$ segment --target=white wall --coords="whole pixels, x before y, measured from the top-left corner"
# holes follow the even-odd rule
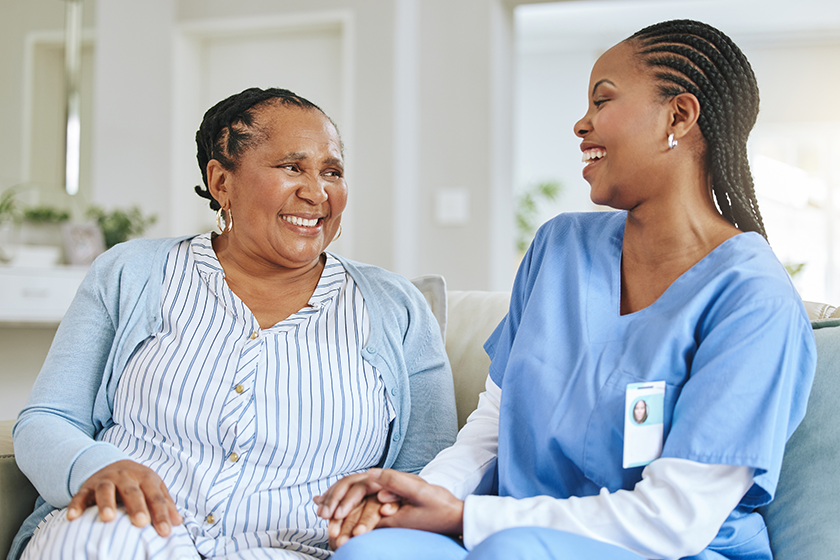
[[[0,75],[4,78],[0,90],[0,127],[4,131],[0,138],[0,191],[28,180],[28,166],[22,165],[24,158],[24,146],[33,131],[26,131],[25,95],[33,80],[27,69],[26,48],[34,36],[49,37],[64,32],[65,3],[53,0],[4,0],[0,21]],[[0,420],[14,419],[27,398],[31,384],[39,371],[55,333],[55,327],[8,325],[0,325],[0,379],[2,386],[0,393]],[[51,184],[29,200],[34,202],[49,201],[62,197],[61,185]],[[90,30],[95,24],[93,0],[84,0],[84,27]],[[63,112],[63,107],[51,107],[53,111]]]
[[[347,139],[351,201],[343,253],[352,258],[390,268],[411,276],[429,273],[443,274],[454,289],[507,289],[511,282],[510,169],[509,69],[512,11],[497,0],[324,0],[269,2],[262,0],[245,0],[235,3],[219,0],[153,0],[151,5],[124,0],[104,0],[97,3],[97,53],[94,177],[94,200],[106,206],[137,204],[161,218],[151,235],[172,235],[179,218],[167,204],[173,188],[191,192],[194,183],[172,184],[173,142],[183,142],[182,131],[173,140],[171,123],[181,115],[173,113],[173,54],[173,38],[190,26],[258,18],[293,18],[334,11],[349,14],[351,106],[344,120],[352,119],[352,138]],[[435,218],[434,200],[439,191],[453,189],[467,194],[469,219],[461,225],[441,225]]]
[[[510,203],[512,7],[516,0],[227,0],[85,0],[85,28],[93,30],[94,52],[91,185],[84,201],[110,208],[136,205],[160,218],[147,235],[162,236],[184,233],[197,222],[180,214],[181,200],[206,208],[206,202],[191,193],[198,173],[183,180],[176,170],[183,160],[194,166],[193,136],[203,111],[188,115],[181,111],[183,73],[195,70],[180,65],[183,42],[190,29],[260,20],[288,20],[340,13],[341,67],[350,90],[341,92],[343,106],[336,117],[346,134],[350,206],[339,250],[347,256],[414,276],[427,273],[444,274],[451,289],[508,289],[513,275]],[[20,181],[20,135],[25,107],[23,89],[24,74],[21,50],[29,30],[63,30],[64,4],[56,0],[8,0],[0,26],[0,65],[6,85],[0,89],[0,122],[7,133],[0,140],[0,189]],[[14,417],[49,347],[55,328],[19,327],[0,327],[0,380],[21,379],[3,417]],[[466,221],[458,225],[441,224],[436,217],[436,196],[456,192],[466,204]],[[176,125],[183,119],[192,125]]]

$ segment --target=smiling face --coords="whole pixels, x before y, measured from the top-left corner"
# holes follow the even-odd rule
[[[633,412],[634,420],[640,424],[644,422],[647,416],[647,407],[645,401],[641,400],[636,402]]]
[[[666,104],[662,102],[652,75],[637,61],[632,43],[623,42],[612,48],[599,58],[592,70],[589,87],[589,105],[586,115],[575,124],[575,133],[582,139],[581,148],[585,165],[583,177],[591,184],[591,201],[621,209],[632,209],[650,194],[649,190],[655,186],[660,157],[668,150],[666,129],[669,121]]]
[[[263,138],[241,155],[234,170],[224,169],[215,159],[208,163],[208,174],[211,191],[223,208],[229,208],[233,217],[233,229],[227,234],[229,248],[249,258],[265,264],[287,268],[300,268],[316,264],[324,250],[336,236],[347,199],[340,139],[333,124],[320,111],[274,104],[270,104],[258,110],[255,124]]]

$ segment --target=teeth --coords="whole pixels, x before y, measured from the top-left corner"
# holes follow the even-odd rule
[[[317,225],[319,219],[306,219],[294,216],[281,216],[284,220],[292,224],[297,226],[310,227]]]
[[[583,152],[581,161],[587,164],[589,164],[602,158],[606,155],[606,150],[599,148],[590,148]]]

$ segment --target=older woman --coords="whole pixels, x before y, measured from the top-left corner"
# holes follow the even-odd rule
[[[18,536],[11,557],[31,558],[328,558],[326,522],[317,517],[312,499],[343,476],[379,465],[416,473],[440,450],[454,441],[455,421],[452,381],[439,329],[422,296],[404,279],[381,269],[349,261],[324,251],[338,234],[347,196],[341,142],[335,125],[316,105],[286,90],[252,88],[221,102],[208,111],[197,135],[198,157],[206,189],[196,189],[216,210],[220,233],[178,239],[138,240],[117,246],[96,260],[67,314],[14,431],[17,461],[43,497]]]

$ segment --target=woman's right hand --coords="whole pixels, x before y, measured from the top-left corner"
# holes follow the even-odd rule
[[[106,466],[88,478],[71,500],[67,509],[67,519],[71,521],[81,516],[86,508],[95,505],[99,508],[99,519],[105,522],[115,519],[118,500],[122,503],[133,525],[144,528],[151,521],[156,531],[160,536],[165,537],[170,534],[172,525],[180,525],[183,521],[164,483],[155,471],[134,461],[122,460]]]

